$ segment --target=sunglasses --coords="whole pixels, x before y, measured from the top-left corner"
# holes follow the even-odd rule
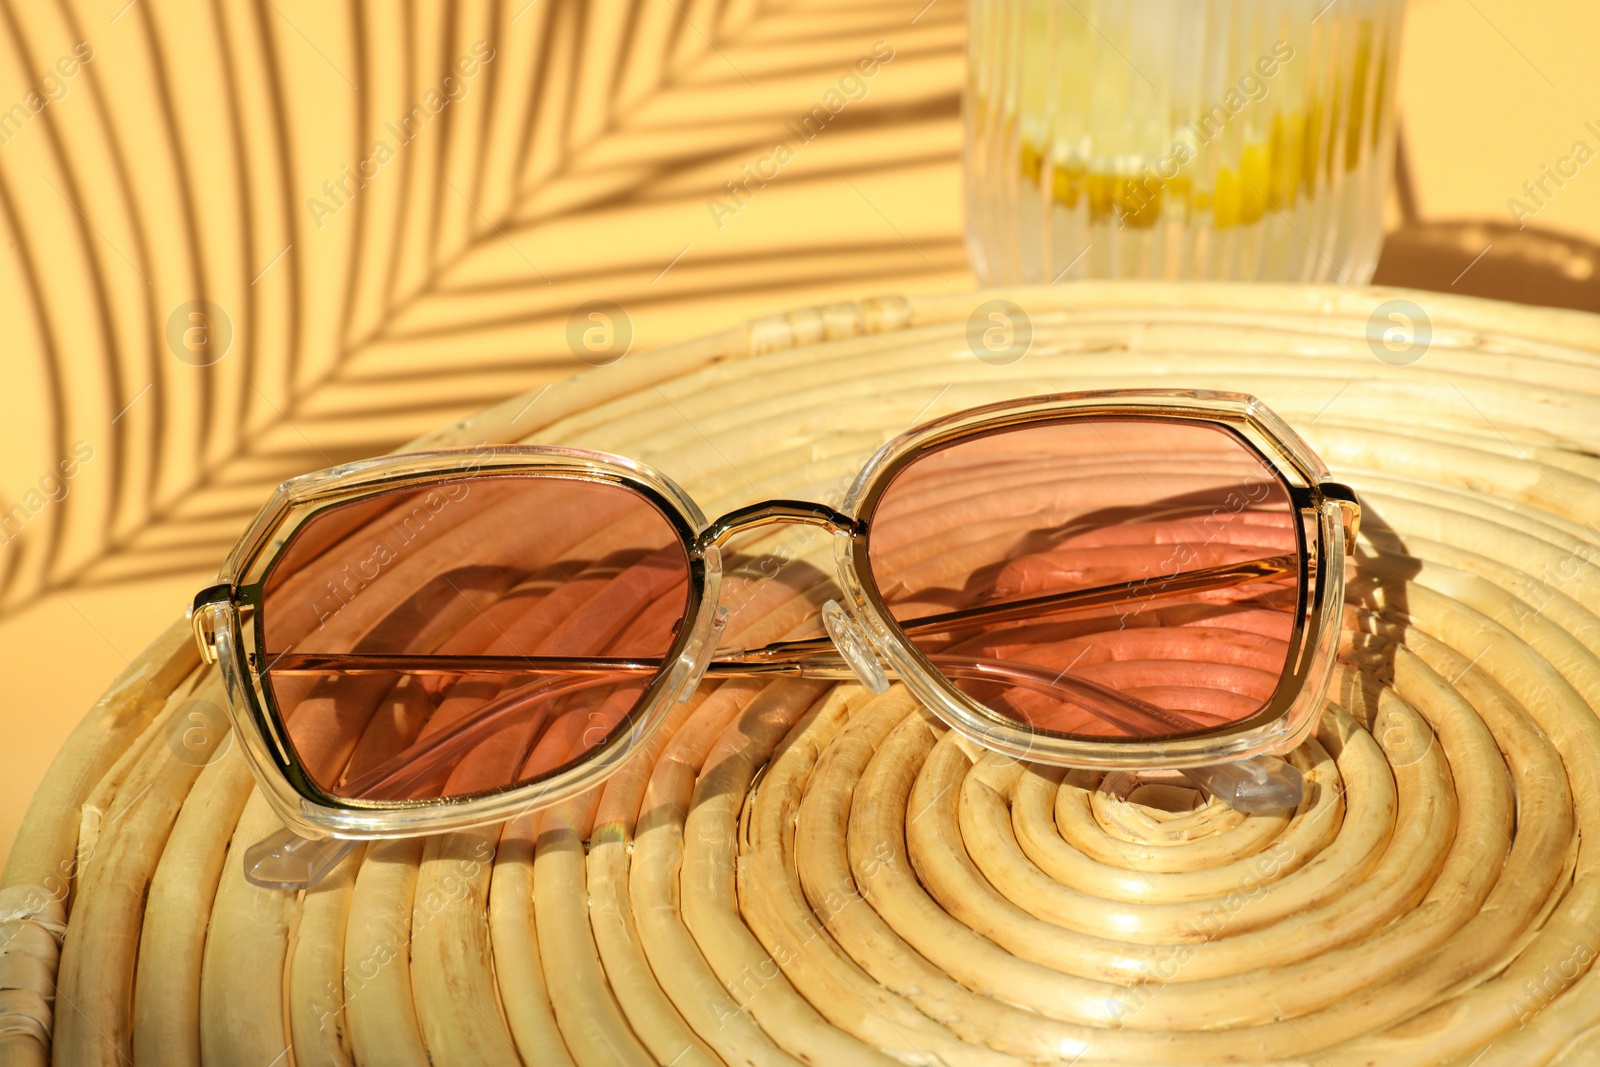
[[[867,462],[838,504],[769,499],[711,520],[666,475],[624,458],[574,448],[501,445],[387,456],[293,478],[279,488],[191,609],[201,655],[221,668],[235,731],[284,829],[246,852],[247,876],[259,885],[312,885],[359,840],[424,835],[506,820],[593,788],[638,751],[703,680],[795,678],[858,683],[880,694],[897,680],[926,708],[977,744],[1022,760],[1090,769],[1178,770],[1241,810],[1293,807],[1302,798],[1299,772],[1283,758],[1318,721],[1333,666],[1345,553],[1353,549],[1360,505],[1281,418],[1246,394],[1190,391],[1123,391],[1042,396],[975,408],[919,426],[890,441]],[[762,557],[732,555],[729,540],[746,534],[771,548]]]

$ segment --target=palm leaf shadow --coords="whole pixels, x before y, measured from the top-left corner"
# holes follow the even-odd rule
[[[338,33],[324,34],[303,4],[258,2],[248,14],[214,1],[209,23],[177,26],[141,4],[120,15],[143,65],[83,64],[83,106],[46,112],[37,119],[43,156],[76,179],[55,188],[80,212],[73,241],[46,243],[26,225],[37,184],[0,171],[0,219],[22,252],[39,342],[27,356],[42,369],[49,429],[41,454],[63,454],[75,438],[93,437],[106,457],[104,492],[69,495],[0,555],[0,616],[54,593],[210,571],[278,480],[302,471],[382,452],[508,396],[585,368],[559,341],[567,314],[596,295],[641,310],[760,294],[781,307],[788,292],[881,290],[884,280],[960,272],[965,259],[955,234],[913,245],[891,231],[785,244],[778,255],[706,248],[657,285],[667,254],[644,245],[581,263],[533,263],[520,249],[552,222],[599,221],[680,201],[697,212],[741,163],[765,153],[876,40],[893,39],[898,64],[928,63],[936,71],[910,100],[867,101],[839,118],[840,136],[872,136],[913,123],[955,123],[962,14],[949,8],[917,16],[920,3],[759,5],[638,0],[617,13],[575,0],[493,4],[482,26],[452,3],[435,26],[411,8],[356,0]],[[425,93],[476,40],[493,40],[497,59],[481,65],[477,110],[447,106],[375,187],[352,196],[331,240],[308,227],[299,131],[336,90],[358,118],[341,158],[359,161],[393,116]],[[199,373],[169,356],[163,326],[167,309],[191,297],[229,303],[238,353]],[[64,257],[93,282],[101,348],[73,350],[60,303],[45,298]],[[99,24],[60,0],[53,14],[5,0],[0,28],[29,70],[50,64],[40,25],[63,11],[76,33]],[[202,74],[177,61],[191,47],[216,48],[222,140],[201,146],[183,109]],[[956,152],[906,143],[861,165],[826,162],[784,181],[819,186],[883,169],[951,164]],[[140,159],[164,153],[186,209],[178,226],[165,230],[141,212]],[[204,151],[231,161],[237,232],[223,240],[205,229]],[[122,97],[138,93],[159,102],[142,128],[116,121]],[[77,144],[100,144],[113,164],[90,183]],[[723,116],[700,105],[717,89],[754,99]],[[310,279],[337,283],[329,301],[308,298]],[[174,281],[155,266],[175,260],[189,280]],[[127,85],[130,69],[146,70],[156,85]],[[563,197],[558,212],[541,206],[555,190]],[[403,54],[401,77],[384,65]],[[678,339],[640,337],[643,348]]]

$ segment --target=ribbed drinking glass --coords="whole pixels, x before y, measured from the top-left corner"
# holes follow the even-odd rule
[[[1365,283],[1373,273],[1382,237],[1382,213],[1394,152],[1393,99],[1403,0],[970,0],[969,73],[965,105],[967,234],[975,269],[985,284],[1035,283],[1088,278],[1173,278]]]

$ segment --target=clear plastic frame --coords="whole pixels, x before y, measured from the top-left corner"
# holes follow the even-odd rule
[[[1300,596],[1290,635],[1288,665],[1265,707],[1242,721],[1186,737],[1110,742],[1057,737],[1024,727],[965,695],[905,637],[885,605],[867,558],[870,534],[835,539],[838,569],[855,614],[879,655],[924,705],[956,729],[996,751],[1033,761],[1088,768],[1121,769],[1199,767],[1286,752],[1300,743],[1316,724],[1333,669],[1343,591],[1343,559],[1359,525],[1359,506],[1350,488],[1328,480],[1326,467],[1297,434],[1258,399],[1244,394],[1201,391],[1119,391],[1049,396],[970,409],[914,429],[887,443],[860,472],[843,503],[843,510],[858,527],[869,531],[882,491],[899,469],[943,444],[1006,428],[1077,419],[1149,419],[1211,424],[1235,434],[1283,480],[1298,517]]]
[[[197,596],[192,615],[202,654],[220,666],[234,727],[265,795],[290,829],[309,837],[381,838],[423,835],[508,819],[533,807],[552,804],[587,789],[612,773],[662,722],[674,701],[691,690],[704,670],[716,634],[715,609],[722,572],[718,547],[698,543],[707,522],[691,498],[664,476],[627,460],[579,450],[544,447],[485,446],[374,458],[298,477],[282,484],[225,562],[215,585]],[[323,510],[380,493],[490,475],[575,479],[624,486],[652,502],[671,523],[690,550],[690,578],[686,620],[664,662],[621,729],[583,763],[525,787],[469,797],[417,801],[336,797],[314,782],[286,734],[285,723],[265,677],[269,663],[258,618],[265,578],[296,531]]]
[[[366,839],[415,836],[498,822],[572,796],[604,781],[661,727],[674,703],[688,698],[704,678],[789,676],[860,682],[877,692],[896,680],[951,727],[986,747],[1024,759],[1088,768],[1197,768],[1287,751],[1304,738],[1318,718],[1333,663],[1346,548],[1356,530],[1360,510],[1350,489],[1327,480],[1326,469],[1298,436],[1257,400],[1237,393],[1130,391],[1036,397],[974,409],[915,428],[885,445],[860,472],[840,508],[795,499],[761,502],[710,521],[684,491],[663,474],[626,459],[582,450],[536,446],[488,446],[376,458],[292,479],[278,488],[226,561],[215,584],[197,594],[191,616],[202,654],[220,667],[236,732],[264,793],[290,830],[306,838]],[[870,557],[873,523],[886,489],[906,466],[950,444],[1023,427],[1108,419],[1143,420],[1211,427],[1228,435],[1274,474],[1292,507],[1297,594],[1285,663],[1269,699],[1244,719],[1175,736],[1098,738],[1051,733],[997,712],[950,681],[897,622],[874,575]],[[326,510],[396,490],[442,485],[491,476],[573,480],[622,487],[647,502],[672,526],[688,559],[688,594],[681,621],[632,709],[591,752],[534,780],[469,795],[419,799],[378,799],[337,795],[317,783],[297,752],[267,676],[271,665],[260,619],[265,583],[299,530]],[[777,523],[801,523],[832,533],[842,603],[829,602],[822,615],[828,637],[779,642],[750,650],[719,648],[725,614],[718,606],[722,577],[721,546],[734,534]]]

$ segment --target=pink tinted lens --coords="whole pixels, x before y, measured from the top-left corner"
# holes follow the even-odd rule
[[[1094,738],[1167,737],[1198,733],[1248,719],[1269,704],[1287,667],[1303,581],[1296,513],[1282,479],[1242,440],[1220,426],[1178,420],[1066,420],[967,438],[913,461],[892,478],[870,518],[869,557],[873,578],[904,633],[956,687],[1021,724],[1056,734]]]
[[[688,608],[690,589],[688,556],[677,530],[652,501],[625,487],[553,476],[484,476],[384,493],[320,511],[298,528],[267,575],[259,615],[266,679],[299,759],[318,786],[334,796],[390,800],[467,796],[537,781],[613,742],[670,651]]]

